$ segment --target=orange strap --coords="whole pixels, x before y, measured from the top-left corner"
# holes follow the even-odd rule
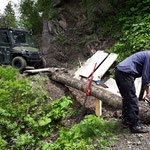
[[[93,76],[94,73],[96,68],[97,63],[96,62],[91,76],[91,77],[87,87],[86,92],[87,96],[90,96],[90,86]]]

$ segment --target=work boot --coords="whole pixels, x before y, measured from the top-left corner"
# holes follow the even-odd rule
[[[138,124],[139,125],[135,125],[130,127],[131,133],[148,133],[150,131],[144,128],[140,125]]]

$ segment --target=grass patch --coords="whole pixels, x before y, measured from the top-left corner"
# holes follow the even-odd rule
[[[49,143],[41,143],[42,149],[45,150],[61,150],[59,149],[68,150],[90,150],[98,148],[99,149],[104,149],[113,145],[119,138],[121,131],[122,130],[118,130],[116,134],[116,127],[118,123],[118,122],[113,123],[97,117],[93,115],[87,115],[84,120],[78,124],[74,126],[69,130],[66,128],[62,128],[59,133],[59,138],[53,143],[47,144]]]

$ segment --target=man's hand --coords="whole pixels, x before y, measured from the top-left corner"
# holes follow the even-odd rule
[[[146,96],[149,100],[150,98],[150,94],[147,94]]]
[[[150,98],[150,87],[145,86],[144,88],[145,88],[146,92],[146,96],[149,100]]]

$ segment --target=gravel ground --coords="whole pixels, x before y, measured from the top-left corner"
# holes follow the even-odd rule
[[[150,150],[150,133],[134,134],[128,133],[130,134],[127,134],[123,135],[120,139],[113,147],[107,149],[110,150]],[[150,125],[144,125],[144,126],[150,130]]]

